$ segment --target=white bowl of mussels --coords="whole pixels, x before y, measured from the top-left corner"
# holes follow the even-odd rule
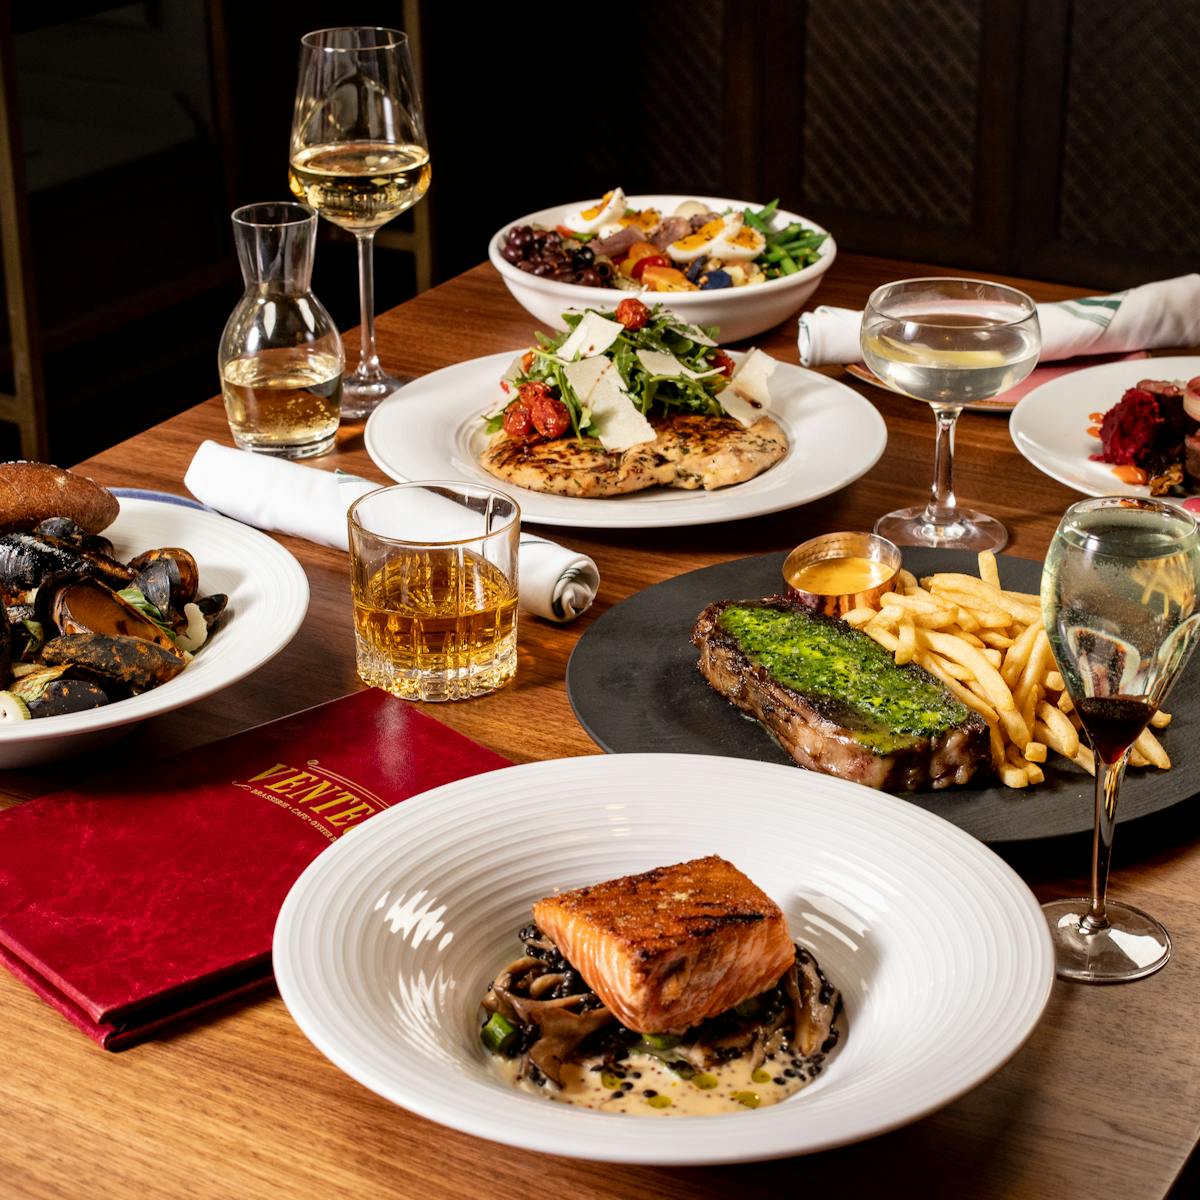
[[[8,614],[7,645],[0,645],[0,667],[5,677],[0,700],[0,770],[48,764],[92,749],[144,720],[185,706],[223,689],[259,668],[287,645],[302,623],[310,599],[306,577],[296,558],[265,534],[189,503],[125,497],[116,520],[99,535],[89,534],[66,518],[51,518],[31,531],[0,533],[0,580]]]

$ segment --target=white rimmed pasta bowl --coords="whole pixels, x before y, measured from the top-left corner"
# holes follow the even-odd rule
[[[301,1029],[321,1052],[364,1086],[412,1111],[475,1136],[545,1153],[632,1163],[693,1166],[774,1158],[831,1148],[878,1134],[930,1113],[981,1083],[1021,1048],[1043,1012],[1053,981],[1053,956],[1046,922],[1034,897],[1011,868],[979,842],[932,814],[861,786],[777,765],[702,756],[631,754],[555,760],[507,768],[453,783],[395,805],[325,851],[301,876],[283,905],[274,936],[273,961],[281,996]],[[841,1048],[814,1083],[777,1105],[724,1115],[639,1117],[575,1107],[516,1090],[499,1077],[479,1039],[480,1000],[490,979],[512,958],[532,901],[554,892],[713,853],[732,861],[782,906],[794,938],[810,949],[845,999]]]

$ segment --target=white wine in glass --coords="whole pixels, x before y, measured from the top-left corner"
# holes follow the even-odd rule
[[[1007,542],[1007,532],[999,521],[981,512],[959,508],[953,489],[954,428],[963,406],[998,395],[1024,379],[1037,363],[1041,342],[1036,306],[1027,295],[1001,284],[958,278],[930,278],[898,281],[875,290],[863,315],[860,338],[865,362],[883,381],[901,393],[931,404],[937,423],[934,478],[929,503],[888,513],[877,521],[874,532],[898,544],[996,551]]]
[[[343,379],[342,415],[351,419],[363,418],[403,382],[384,373],[379,360],[375,341],[372,256],[374,232],[419,201],[428,189],[432,176],[421,107],[406,36],[395,30],[365,27],[318,30],[304,35],[291,139],[289,182],[293,194],[334,224],[353,233],[358,240],[361,319],[361,354],[358,366]]]
[[[1053,654],[1097,761],[1091,898],[1056,901],[1043,906],[1050,923],[1059,977],[1085,982],[1121,982],[1146,976],[1166,964],[1172,950],[1168,933],[1156,919],[1138,909],[1106,900],[1118,792],[1132,745],[1162,705],[1200,638],[1200,531],[1189,512],[1153,498],[1108,497],[1077,502],[1063,515],[1046,559],[1041,588],[1042,613]]]

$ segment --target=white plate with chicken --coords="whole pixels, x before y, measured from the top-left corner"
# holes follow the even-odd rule
[[[485,420],[504,403],[503,378],[526,351],[516,350],[462,362],[432,373],[400,389],[372,414],[365,431],[366,449],[377,466],[395,481],[458,478],[493,484],[499,475],[528,523],[596,528],[651,528],[709,524],[777,512],[824,497],[856,480],[876,464],[886,445],[886,427],[876,408],[859,394],[827,376],[779,362],[770,377],[769,418],[746,428],[727,418],[678,414],[660,434],[651,460],[636,445],[622,454],[601,452],[598,443],[564,438],[534,444],[503,462],[505,442]],[[489,472],[482,462],[488,454],[500,459]],[[730,354],[735,369],[749,356]]]
[[[931,1113],[983,1082],[1021,1048],[1040,1019],[1054,980],[1048,928],[1034,896],[1011,868],[982,844],[938,817],[859,785],[771,764],[688,755],[627,754],[548,761],[506,768],[434,789],[372,818],[371,831],[330,846],[300,877],[281,910],[272,948],[276,980],[291,1015],[318,1049],[364,1086],[407,1109],[460,1131],[543,1153],[617,1162],[692,1166],[769,1159],[832,1148],[879,1134]],[[724,1066],[745,1078],[721,1079]]]

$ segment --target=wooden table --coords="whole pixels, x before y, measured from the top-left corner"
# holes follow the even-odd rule
[[[1160,974],[1131,986],[1103,988],[1056,984],[1046,1016],[1026,1046],[993,1079],[932,1117],[867,1143],[793,1162],[716,1169],[664,1170],[599,1165],[527,1154],[440,1128],[383,1101],[336,1070],[295,1028],[278,998],[265,1000],[120,1055],[104,1054],[5,972],[0,972],[0,1026],[7,1034],[0,1088],[0,1195],[60,1197],[306,1196],[441,1197],[538,1192],[569,1198],[787,1196],[813,1188],[830,1195],[1081,1198],[1188,1196],[1197,1179],[1186,1165],[1200,1134],[1200,832],[1195,808],[1185,805],[1120,831],[1112,893],[1158,914],[1175,936],[1175,958]],[[436,708],[434,715],[515,761],[598,752],[572,716],[563,683],[567,655],[593,618],[643,586],[702,565],[790,546],[822,531],[870,527],[880,512],[924,500],[931,475],[932,420],[924,406],[864,388],[886,419],[890,443],[878,466],[849,489],[800,509],[716,527],[628,532],[553,530],[551,535],[595,557],[604,580],[594,609],[571,625],[523,622],[517,682],[490,698]],[[122,754],[151,756],[199,744],[356,689],[345,556],[296,539],[280,538],[305,567],[313,594],[308,618],[295,641],[269,665],[219,696],[147,723],[122,743]],[[381,354],[389,370],[413,375],[527,343],[532,322],[484,265],[386,314],[377,322]],[[1001,518],[1012,533],[1009,553],[1040,559],[1061,512],[1076,496],[1029,466],[1013,449],[1004,419],[967,412],[959,422],[957,492]],[[103,484],[180,491],[187,462],[203,437],[229,442],[221,403],[215,398],[82,465]],[[1041,898],[1085,892],[1089,847],[1084,837],[1034,847],[1009,857]],[[841,255],[819,289],[817,302],[861,307],[872,288],[888,279],[946,271],[896,261]],[[87,778],[86,762],[0,776],[0,802],[11,802]],[[363,450],[361,427],[342,430],[336,454],[320,462],[382,479]],[[797,361],[792,321],[759,342],[783,360]],[[1079,294],[1075,289],[1025,282],[1039,300]]]

